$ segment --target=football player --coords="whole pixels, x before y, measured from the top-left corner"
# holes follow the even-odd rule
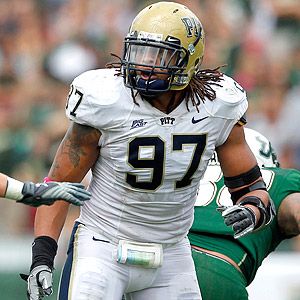
[[[8,176],[0,172],[0,196],[7,199],[16,200],[17,203],[21,203],[29,205],[35,207],[42,205],[49,205],[53,204],[57,200],[64,200],[69,203],[79,206],[83,204],[83,202],[90,199],[91,194],[84,189],[84,185],[77,183],[60,182],[38,183],[26,182],[24,183]]]
[[[143,9],[134,19],[124,40],[124,52],[120,62],[111,64],[110,68],[88,71],[78,76],[72,83],[66,106],[66,114],[71,120],[69,128],[58,150],[48,176],[53,181],[81,181],[87,172],[92,168],[92,179],[89,187],[92,197],[82,208],[74,227],[67,258],[61,278],[59,300],[108,299],[121,299],[124,293],[127,299],[201,299],[187,234],[193,220],[194,203],[200,180],[213,153],[217,151],[226,179],[236,205],[230,211],[236,210],[235,233],[237,237],[264,227],[273,217],[270,201],[255,158],[245,140],[243,131],[244,117],[248,105],[245,92],[235,81],[217,70],[200,70],[204,49],[204,31],[198,17],[184,5],[171,2],[158,2]],[[28,292],[30,299],[37,300],[51,293],[53,264],[57,249],[57,242],[67,214],[68,207],[67,203],[56,203],[51,208],[38,208],[35,220],[35,241],[32,248],[32,263],[28,280]]]
[[[270,225],[237,240],[233,237],[234,233],[231,227],[231,221],[227,218],[229,227],[225,225],[222,216],[218,211],[233,204],[227,188],[224,184],[224,178],[216,156],[210,162],[201,184],[195,207],[195,219],[189,234],[189,238],[192,245],[192,251],[203,300],[247,300],[248,296],[246,288],[252,281],[263,260],[278,246],[281,241],[300,234],[300,174],[298,170],[280,168],[274,152],[268,140],[261,134],[253,130],[245,128],[245,134],[247,142],[255,155],[259,164],[262,168],[262,174],[271,197],[276,207],[277,217],[273,219]]]

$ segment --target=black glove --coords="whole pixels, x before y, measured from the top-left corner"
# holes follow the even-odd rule
[[[21,278],[27,281],[27,299],[30,300],[41,300],[44,296],[48,296],[52,294],[53,292],[53,287],[52,289],[53,284],[52,271],[47,265],[41,265],[34,268],[33,268],[29,275],[21,274],[20,273]]]
[[[225,206],[219,207],[216,209],[221,212],[222,212],[222,216],[224,219],[225,224],[228,226],[232,226],[232,228],[234,232],[234,238],[239,238],[254,230],[256,223],[256,216],[252,209],[248,207],[241,205],[237,204],[239,205],[234,205],[229,207]]]
[[[31,182],[25,182],[22,190],[23,198],[16,202],[22,203],[36,207],[42,205],[49,205],[53,204],[57,200],[64,200],[68,202],[78,206],[83,205],[83,202],[90,199],[91,195],[89,192],[84,189],[84,185],[79,183],[57,182],[39,183],[35,184]]]

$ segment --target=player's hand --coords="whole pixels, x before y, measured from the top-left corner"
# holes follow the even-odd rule
[[[50,205],[57,200],[64,200],[68,202],[78,206],[83,205],[83,202],[90,199],[91,195],[90,193],[84,189],[84,185],[79,183],[57,182],[39,183],[35,184],[31,182],[25,182],[22,190],[23,198],[16,202],[22,203],[36,207],[42,205]]]
[[[27,281],[27,299],[30,300],[39,300],[43,299],[44,296],[48,296],[52,294],[53,290],[52,286],[53,286],[52,270],[47,266],[45,265],[41,265],[36,267],[31,271],[29,275],[21,274],[20,273],[21,278]]]
[[[224,219],[225,224],[228,226],[232,226],[232,228],[234,232],[234,238],[239,238],[254,230],[256,223],[256,216],[253,210],[250,208],[246,206],[240,205],[234,205],[229,207],[225,206],[219,207],[216,209],[221,212]]]

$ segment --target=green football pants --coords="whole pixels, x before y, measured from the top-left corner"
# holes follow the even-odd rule
[[[194,260],[197,276],[203,300],[248,300],[248,294],[246,288],[246,281],[243,275],[233,266],[227,262],[221,259],[199,251],[192,249],[192,255]]]

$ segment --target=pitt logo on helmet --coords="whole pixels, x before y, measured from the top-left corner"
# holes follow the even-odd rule
[[[198,37],[198,35],[201,35],[202,28],[200,22],[198,21],[194,18],[187,17],[183,17],[182,20],[182,21],[186,27],[187,31],[187,36],[191,38],[194,32],[194,36]]]

